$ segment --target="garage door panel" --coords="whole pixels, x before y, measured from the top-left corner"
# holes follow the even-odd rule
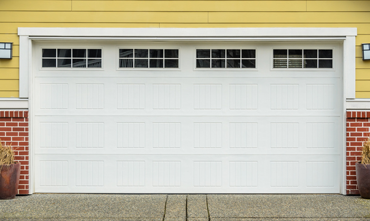
[[[340,119],[336,117],[253,117],[241,117],[217,116],[213,117],[197,116],[182,117],[180,121],[178,116],[158,116],[154,117],[148,116],[129,116],[125,117],[119,116],[71,116],[57,117],[50,116],[48,117],[37,117],[35,122],[38,127],[39,135],[35,138],[40,147],[36,153],[68,152],[75,153],[103,153],[107,154],[122,153],[140,153],[163,154],[180,152],[185,153],[197,153],[204,154],[210,152],[222,154],[244,152],[257,154],[267,150],[272,153],[298,153],[302,154],[313,153],[317,154],[334,153],[339,153],[340,140],[331,138],[340,136],[339,124]]]
[[[335,181],[338,177],[337,173],[333,172],[338,165],[337,157],[323,155],[319,157],[312,155],[307,155],[302,158],[295,155],[287,156],[263,155],[182,155],[155,156],[151,155],[116,155],[113,159],[109,157],[89,155],[50,155],[46,157],[38,156],[36,167],[40,175],[36,181],[36,186],[50,192],[67,191],[75,192],[76,191],[87,192],[91,191],[102,192],[112,191],[117,192],[137,191],[144,192],[164,192],[167,187],[170,192],[186,192],[185,189],[195,192],[201,192],[208,188],[210,192],[226,192],[224,193],[259,191],[267,193],[277,191],[282,193],[327,191],[332,192],[338,191],[339,185]],[[267,176],[260,176],[260,174],[267,174]],[[183,187],[179,191],[178,187]]]
[[[179,68],[175,70],[153,69],[118,68],[118,52],[122,45],[100,43],[89,46],[99,46],[102,50],[103,69],[90,71],[64,68],[48,69],[39,68],[41,61],[35,61],[33,82],[32,87],[31,123],[33,132],[32,147],[34,151],[35,173],[35,192],[107,193],[339,193],[342,146],[343,121],[342,114],[342,71],[339,63],[342,56],[341,47],[335,44],[325,43],[325,47],[311,43],[280,44],[238,43],[170,43],[179,49]],[[273,48],[333,48],[333,69],[273,69]],[[256,69],[245,68],[235,69],[195,68],[196,52],[198,48],[206,49],[249,48],[256,49]],[[158,48],[160,44],[143,43],[140,47]],[[42,43],[35,46],[36,53],[41,54]],[[131,44],[127,41],[123,48],[134,48]]]

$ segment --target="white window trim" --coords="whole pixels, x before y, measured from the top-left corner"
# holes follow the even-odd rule
[[[341,141],[342,145],[342,158],[341,193],[346,195],[346,138],[345,133],[346,117],[346,100],[355,99],[355,38],[357,35],[357,28],[18,28],[20,53],[19,68],[19,98],[25,98],[32,97],[29,91],[29,86],[32,85],[32,68],[32,45],[33,41],[51,40],[75,40],[79,39],[90,40],[117,40],[138,41],[142,40],[149,41],[163,40],[170,41],[271,41],[282,41],[286,42],[290,41],[309,41],[313,42],[318,41],[343,42],[343,74],[343,92],[342,96],[343,102],[342,116],[343,120],[342,131],[343,136]],[[34,193],[34,172],[31,165],[30,172],[30,193]],[[30,164],[33,165],[32,130],[30,132]],[[31,129],[32,126],[32,115],[29,121]],[[28,106],[32,112],[32,101]]]

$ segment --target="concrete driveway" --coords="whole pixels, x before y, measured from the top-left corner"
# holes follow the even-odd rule
[[[145,221],[149,220],[180,221],[184,220],[195,221],[227,221],[288,220],[370,220],[370,200],[363,199],[357,196],[327,195],[205,195],[166,195],[162,194],[144,195],[100,194],[35,194],[28,196],[18,196],[13,200],[6,200],[0,201],[0,220],[120,220]]]

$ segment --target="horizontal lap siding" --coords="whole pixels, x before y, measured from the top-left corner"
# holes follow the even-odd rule
[[[8,85],[0,88],[0,97],[18,97],[18,82],[19,42],[17,34],[17,27],[119,27],[123,28],[146,27],[161,27],[165,28],[172,27],[213,27],[309,27],[358,27],[358,36],[356,42],[356,65],[357,69],[356,80],[356,98],[370,98],[370,78],[368,73],[370,69],[370,62],[362,62],[361,43],[370,43],[370,1],[296,1],[292,0],[288,1],[271,0],[267,1],[215,1],[209,0],[199,1],[195,0],[185,1],[160,1],[150,0],[136,1],[68,0],[60,0],[26,1],[14,0],[12,1],[0,1],[0,41],[8,41],[14,43],[13,59],[9,61],[5,60],[0,60],[0,82],[0,86]]]

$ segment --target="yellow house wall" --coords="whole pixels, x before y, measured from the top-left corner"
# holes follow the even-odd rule
[[[142,27],[178,27],[187,28],[210,27],[214,28],[219,27],[358,27],[358,33],[356,41],[356,98],[370,98],[370,61],[366,62],[362,61],[361,43],[370,43],[370,1],[366,0],[360,1],[345,0],[331,1],[309,0],[305,1],[293,0],[282,1],[278,0],[230,1],[221,1],[206,0],[202,1],[192,0],[185,1],[171,0],[164,1],[148,0],[138,0],[134,1],[122,0],[114,0],[110,1],[104,0],[19,0],[0,0],[0,42],[14,42],[13,60],[0,60],[0,97],[18,97],[19,65],[19,39],[17,33],[17,27],[123,27],[127,28]]]

